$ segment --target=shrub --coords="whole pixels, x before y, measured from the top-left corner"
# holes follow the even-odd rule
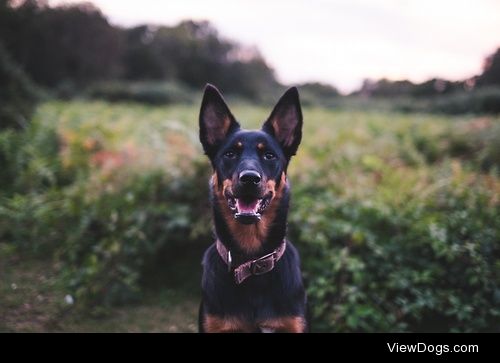
[[[36,117],[22,133],[11,130],[0,131],[0,160],[2,167],[0,171],[0,243],[5,242],[12,246],[19,251],[40,255],[48,256],[61,246],[66,229],[65,200],[64,187],[70,185],[78,178],[73,169],[63,167],[60,157],[60,139],[54,126],[43,125]]]
[[[499,164],[498,150],[500,130],[493,117],[454,118],[423,115],[413,116],[386,113],[334,112],[316,108],[304,110],[313,121],[304,124],[306,138],[290,168],[290,177],[294,183],[290,213],[290,239],[300,248],[314,323],[314,331],[496,331],[500,325],[500,254],[498,221],[500,217],[500,184],[496,171]],[[139,299],[147,281],[163,278],[161,266],[174,263],[188,255],[180,252],[203,249],[211,242],[207,187],[209,163],[201,155],[192,116],[197,112],[189,107],[151,108],[141,106],[80,103],[54,103],[43,107],[25,132],[6,130],[0,133],[0,150],[8,162],[1,172],[10,175],[0,194],[0,251],[24,251],[56,257],[65,289],[75,298],[76,306],[94,310]],[[197,277],[201,253],[187,262],[189,273]],[[261,120],[264,113],[256,112],[251,118]],[[58,132],[53,120],[59,120]]]
[[[41,125],[36,119],[21,133],[10,130],[0,132],[0,160],[2,167],[0,171],[0,186],[2,192],[31,193],[43,192],[52,187],[61,186],[70,183],[75,176],[72,170],[63,169],[60,157],[60,140],[56,130],[53,126]]]
[[[452,115],[467,114],[500,114],[500,88],[496,87],[485,87],[475,89],[471,91],[456,92],[452,94],[448,95],[437,96],[433,98],[421,99],[404,99],[396,100],[395,105],[396,110],[404,112],[415,112],[440,113]]]
[[[500,124],[496,124],[487,119],[476,119],[464,126],[455,128],[447,137],[446,147],[442,150],[444,154],[454,157],[457,157],[469,162],[470,165],[480,171],[500,170]]]
[[[313,325],[320,331],[354,332],[407,331],[497,331],[500,323],[499,284],[500,230],[496,227],[500,212],[499,205],[486,207],[490,202],[488,196],[479,188],[458,191],[453,184],[416,204],[410,202],[406,209],[375,201],[339,198],[326,190],[318,191],[313,197],[305,191],[317,190],[316,185],[305,185],[295,194],[292,218],[292,233],[302,252],[308,284],[308,291],[315,321]]]
[[[192,91],[178,84],[169,82],[109,82],[107,83],[101,83],[91,87],[87,92],[90,98],[99,99],[114,102],[135,102],[156,105],[175,103],[192,103],[195,96]]]
[[[118,187],[95,195],[85,183],[77,183],[67,188],[39,194],[33,193],[23,195],[17,194],[5,199],[0,208],[0,241],[5,241],[22,251],[44,256],[55,253],[61,264],[61,275],[64,284],[75,298],[78,308],[103,308],[132,301],[139,297],[141,292],[140,279],[149,263],[169,263],[155,260],[156,254],[168,247],[189,248],[201,240],[205,244],[210,231],[209,226],[208,200],[204,191],[207,178],[204,167],[194,165],[193,173],[178,180],[169,178],[165,173],[158,171],[130,177]],[[148,265],[149,270],[156,269]]]
[[[26,127],[34,110],[36,103],[40,96],[40,92],[31,81],[21,68],[15,64],[6,50],[0,42],[0,101],[0,130],[9,128],[16,129],[22,129]]]
[[[105,307],[130,301],[139,297],[141,291],[139,283],[146,266],[154,260],[155,255],[168,246],[178,246],[178,248],[188,248],[199,240],[200,236],[209,235],[208,223],[207,200],[204,190],[207,178],[204,167],[193,165],[193,172],[180,179],[172,179],[162,172],[150,172],[132,177],[118,189],[92,197],[82,188],[73,189],[68,196],[69,204],[66,211],[70,224],[75,227],[68,231],[65,237],[64,246],[60,251],[60,259],[64,262],[63,273],[67,284],[81,307]]]
[[[500,88],[481,88],[470,92],[464,92],[453,95],[437,98],[432,101],[430,105],[431,110],[448,114],[452,114],[473,113],[480,114],[484,113],[488,114],[496,114],[500,113]]]
[[[319,106],[330,107],[337,106],[339,102],[340,95],[337,89],[332,86],[320,83],[307,83],[299,85],[299,87],[301,98],[301,102],[303,106]]]
[[[0,244],[4,243],[9,246],[11,250],[38,257],[51,257],[57,249],[61,247],[65,237],[66,229],[69,225],[65,213],[65,206],[64,195],[59,191],[54,190],[44,193],[35,193],[15,194],[8,197],[1,197],[0,210]]]

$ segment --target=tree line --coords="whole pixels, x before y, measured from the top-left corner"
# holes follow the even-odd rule
[[[216,84],[226,92],[256,101],[267,100],[270,95],[279,93],[284,87],[277,80],[274,72],[256,48],[242,46],[236,42],[222,37],[210,22],[186,20],[174,26],[154,26],[146,24],[129,28],[112,25],[101,11],[91,3],[50,6],[47,0],[0,0],[0,42],[3,46],[0,51],[5,53],[39,85],[49,89],[60,89],[69,88],[78,90],[99,82],[120,81],[128,82],[171,81],[192,89],[200,89],[207,82]],[[365,80],[360,88],[351,94],[372,97],[382,97],[406,96],[420,98],[451,95],[485,87],[500,86],[500,48],[484,60],[483,73],[461,81],[451,81],[443,79],[433,79],[417,84],[404,80]],[[307,83],[300,88],[306,103],[330,104],[330,100],[340,95],[334,86],[318,83]],[[143,98],[152,99],[151,93],[157,96],[157,89],[149,89]],[[108,88],[95,94],[110,92]],[[119,86],[120,92],[125,87]]]
[[[407,96],[418,98],[443,95],[450,95],[456,93],[489,87],[500,87],[500,47],[495,52],[485,58],[483,63],[482,72],[478,75],[473,76],[467,79],[458,81],[452,81],[440,78],[435,78],[419,83],[414,83],[408,80],[399,80],[393,81],[386,79],[373,80],[365,79],[359,90],[352,93],[355,95],[359,95],[379,97],[384,97]]]
[[[0,41],[10,55],[38,85],[54,88],[69,84],[79,87],[102,81],[117,80],[133,81],[166,80],[176,81],[192,88],[202,87],[206,82],[212,82],[238,95],[252,99],[258,98],[259,92],[279,86],[272,69],[265,61],[257,49],[243,46],[220,35],[208,21],[184,21],[174,26],[161,26],[143,25],[130,28],[124,28],[112,25],[97,7],[90,3],[84,3],[51,7],[46,0],[0,0]]]

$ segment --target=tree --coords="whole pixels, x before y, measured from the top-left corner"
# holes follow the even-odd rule
[[[253,48],[245,48],[232,41],[222,38],[214,27],[207,21],[185,21],[173,27],[163,26],[155,27],[144,25],[134,28],[125,30],[124,64],[125,78],[133,80],[147,80],[151,79],[174,80],[185,84],[190,87],[199,89],[208,82],[213,83],[228,92],[257,100],[267,91],[277,85],[273,71],[266,63],[258,51]]]
[[[120,35],[119,30],[110,25],[107,20],[97,8],[88,2],[74,5],[65,5],[52,8],[48,6],[46,1],[29,0],[13,1],[0,0],[2,4],[0,8],[0,38],[12,56],[36,82],[42,85],[52,87],[56,86],[62,82],[69,81],[79,85],[85,84],[97,80],[111,78],[117,75],[119,69],[120,53]]]
[[[258,100],[264,97],[278,85],[273,72],[256,49],[243,47],[237,43],[221,37],[213,25],[206,21],[184,21],[173,27],[144,25],[127,29],[112,26],[101,12],[94,5],[87,3],[49,7],[47,0],[0,0],[0,39],[15,60],[36,83],[49,88],[65,89],[71,96],[72,90],[100,81],[123,79],[137,81],[175,81],[199,90],[207,81],[216,84],[227,92]]]
[[[337,100],[340,95],[339,91],[331,85],[316,82],[314,83],[306,83],[299,85],[299,88],[301,96],[301,103],[305,105],[317,105],[321,106],[330,107],[335,106]]]
[[[360,94],[365,96],[384,97],[391,97],[405,95],[409,95],[411,91],[415,85],[410,81],[406,80],[400,80],[392,81],[384,78],[379,80],[375,81],[367,79],[364,80],[361,89],[355,92],[354,94]]]
[[[159,56],[152,45],[155,38],[156,28],[146,25],[142,25],[132,28],[123,30],[124,41],[123,64],[123,75],[125,79],[132,80],[164,79],[166,76],[165,67],[168,67],[167,62]]]
[[[483,73],[477,78],[476,85],[479,86],[496,85],[500,85],[500,48],[498,48],[495,53],[492,54],[485,59],[483,67]]]

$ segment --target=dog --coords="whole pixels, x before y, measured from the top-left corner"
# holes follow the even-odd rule
[[[293,87],[287,90],[279,100],[260,130],[246,130],[241,128],[217,88],[209,84],[205,88],[199,116],[199,134],[201,144],[213,167],[213,173],[210,183],[210,198],[215,228],[215,241],[205,252],[203,257],[202,296],[199,313],[199,332],[286,332],[301,333],[310,330],[307,316],[307,300],[301,274],[299,254],[294,246],[286,238],[287,218],[290,196],[290,188],[287,176],[287,170],[291,157],[296,154],[302,135],[302,112],[297,88]]]

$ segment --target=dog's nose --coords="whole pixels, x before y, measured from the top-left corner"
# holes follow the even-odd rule
[[[239,180],[241,184],[248,185],[256,185],[260,184],[261,180],[261,176],[258,172],[250,170],[244,170],[246,171],[242,171],[239,175]]]

